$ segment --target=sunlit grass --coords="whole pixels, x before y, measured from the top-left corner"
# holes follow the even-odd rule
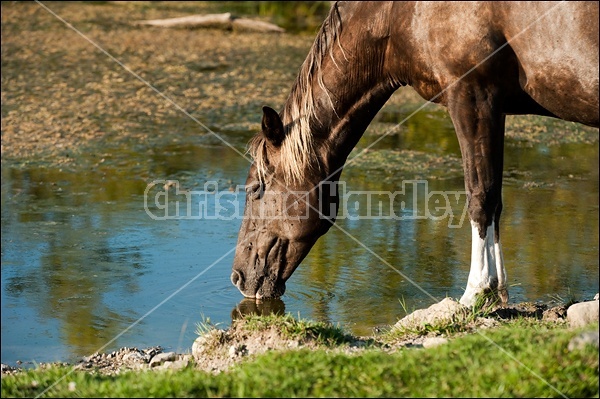
[[[263,331],[274,328],[285,338],[290,339],[314,339],[317,343],[329,345],[340,344],[348,342],[351,338],[339,326],[335,326],[327,323],[295,318],[289,314],[280,316],[271,314],[262,316],[254,315],[248,315],[243,319],[244,329],[250,332],[255,331]]]
[[[204,335],[212,331],[218,327],[220,323],[213,323],[210,318],[211,317],[208,317],[203,314],[201,314],[201,321],[197,323],[196,322],[196,326],[195,333],[200,336]]]
[[[598,349],[590,346],[571,351],[567,349],[569,341],[583,330],[572,330],[557,325],[550,327],[521,319],[498,329],[453,339],[446,345],[428,349],[402,349],[390,354],[378,349],[372,349],[352,355],[324,350],[297,350],[268,352],[218,375],[207,374],[190,367],[179,371],[127,373],[112,377],[91,374],[79,371],[69,374],[70,368],[62,366],[28,371],[2,377],[2,397],[31,397],[41,394],[51,397],[232,397],[325,397],[367,397],[383,396],[406,397],[591,397],[598,396]],[[249,324],[250,328],[265,328],[269,320],[295,334],[310,331],[317,323],[306,321],[295,323],[288,316],[270,320],[258,317]],[[43,391],[58,381],[48,392]],[[597,324],[586,329],[597,329]]]

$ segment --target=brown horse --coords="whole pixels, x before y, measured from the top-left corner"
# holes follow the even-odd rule
[[[238,240],[231,279],[244,296],[252,298],[280,297],[285,292],[285,283],[314,244],[334,223],[338,200],[337,191],[324,186],[336,184],[348,156],[374,117],[396,89],[409,84],[425,99],[446,106],[455,127],[462,154],[469,215],[472,227],[472,247],[470,272],[462,303],[471,306],[479,294],[495,294],[505,303],[508,299],[507,282],[499,236],[505,121],[506,114],[535,114],[553,117],[599,127],[599,7],[597,2],[340,2],[332,5],[281,112],[263,107],[262,131],[249,144],[254,161],[248,175],[245,213]]]

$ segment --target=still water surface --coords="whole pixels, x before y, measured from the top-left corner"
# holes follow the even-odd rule
[[[123,148],[85,156],[81,167],[55,168],[36,166],[2,167],[2,362],[75,360],[98,350],[109,351],[124,346],[155,346],[183,352],[189,349],[196,336],[194,327],[206,317],[221,327],[227,327],[236,308],[249,306],[229,280],[240,218],[153,220],[144,209],[144,191],[155,178],[179,180],[181,189],[203,190],[206,182],[217,181],[217,192],[206,196],[206,207],[214,210],[215,198],[228,198],[228,204],[238,203],[243,208],[244,194],[229,191],[244,183],[249,163],[226,146],[200,142],[157,147],[138,152]],[[266,305],[303,317],[336,323],[356,334],[370,334],[376,328],[392,324],[408,310],[424,307],[445,296],[460,297],[467,279],[470,250],[470,227],[467,221],[459,228],[448,228],[448,220],[345,219],[321,238],[288,283],[283,300]],[[598,145],[567,144],[550,147],[507,142],[502,233],[512,301],[550,301],[562,298],[586,299],[598,292]],[[378,142],[372,150],[408,149],[432,154],[460,156],[450,121],[444,113],[435,112],[411,117],[405,129]],[[376,171],[349,167],[343,174],[347,190],[377,190],[398,191],[407,186],[406,198],[412,198],[411,185],[403,186],[403,179],[413,179],[420,174],[394,175],[383,167]],[[431,190],[463,190],[462,173],[424,172]],[[221,133],[241,151],[253,132]],[[358,147],[363,148],[379,136],[365,136]],[[459,214],[464,206],[464,196],[452,209]],[[408,201],[409,211],[423,205]],[[386,123],[384,113],[377,118]]]

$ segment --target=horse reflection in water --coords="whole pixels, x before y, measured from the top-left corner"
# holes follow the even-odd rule
[[[280,299],[276,298],[257,301],[253,299],[244,298],[232,311],[231,314],[231,319],[234,320],[239,319],[252,314],[260,316],[279,315],[285,315],[285,303]]]
[[[480,295],[490,295],[504,302],[508,301],[507,278],[501,249],[500,226],[505,118],[507,114],[538,114],[598,127],[598,2],[576,2],[341,2],[333,4],[301,69],[281,113],[264,106],[261,132],[248,145],[254,160],[248,175],[245,215],[239,234],[231,279],[245,297],[252,298],[276,298],[284,294],[286,282],[314,244],[334,224],[339,194],[329,187],[338,181],[347,158],[373,118],[396,89],[409,84],[425,99],[446,106],[453,122],[461,149],[472,237],[470,273],[461,302],[470,307]]]

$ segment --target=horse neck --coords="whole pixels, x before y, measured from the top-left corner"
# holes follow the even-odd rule
[[[318,64],[309,56],[305,62],[286,104],[283,115],[285,126],[296,126],[304,139],[312,141],[315,147],[315,155],[319,157],[319,161],[325,172],[341,169],[350,153],[364,133],[370,122],[400,84],[388,78],[384,71],[384,63],[387,38],[366,43],[356,42],[346,46],[343,42],[335,45],[325,53],[320,54],[322,58]],[[304,118],[297,115],[310,115]],[[309,75],[308,70],[314,72]]]
[[[352,59],[347,61],[341,62],[337,60],[323,63],[322,78],[315,76],[310,83],[311,90],[301,89],[301,85],[297,82],[285,106],[283,116],[285,125],[291,130],[293,125],[298,131],[303,140],[314,144],[314,156],[319,157],[320,169],[331,171],[342,167],[351,151],[356,145],[373,119],[399,85],[385,78],[380,66],[382,60]],[[370,52],[371,57],[379,56],[383,57],[383,53]],[[296,117],[299,115],[310,115],[306,118]]]
[[[338,118],[335,118],[327,131],[329,132],[327,140],[328,156],[328,163],[335,168],[341,168],[344,164],[348,156],[360,139],[373,119],[389,98],[396,89],[387,82],[380,82],[368,87],[364,86],[352,96],[348,100],[343,108],[337,112]]]

